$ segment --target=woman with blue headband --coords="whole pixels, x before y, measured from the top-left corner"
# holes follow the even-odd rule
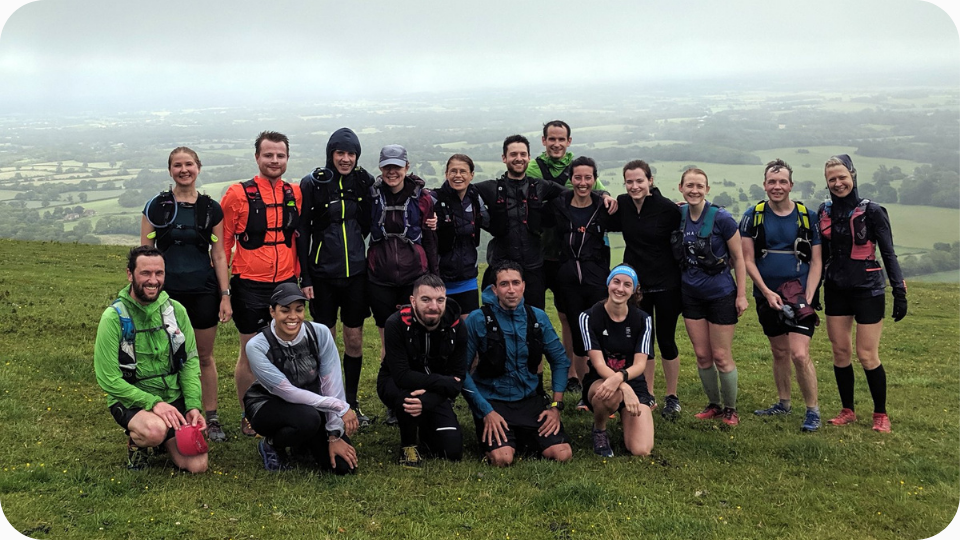
[[[607,298],[580,314],[578,322],[589,358],[588,369],[583,385],[584,399],[594,414],[593,436],[594,452],[603,457],[614,456],[605,425],[611,414],[620,412],[625,447],[633,455],[649,455],[654,444],[654,428],[650,406],[654,400],[647,390],[644,372],[647,361],[652,354],[652,325],[650,317],[637,306],[639,299],[637,273],[629,265],[619,265],[612,270],[607,279]]]

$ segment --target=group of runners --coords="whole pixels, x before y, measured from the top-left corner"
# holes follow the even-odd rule
[[[757,416],[790,414],[791,363],[807,408],[800,429],[813,432],[821,427],[816,374],[809,355],[822,281],[827,325],[842,408],[831,424],[854,423],[853,325],[856,321],[856,350],[874,402],[873,430],[889,433],[885,373],[878,354],[886,296],[878,249],[893,291],[895,321],[907,315],[906,286],[898,266],[886,210],[857,194],[856,170],[848,155],[834,156],[823,166],[830,199],[815,210],[791,199],[792,168],[778,159],[763,168],[765,199],[747,209],[740,221],[708,200],[708,173],[692,167],[681,174],[679,204],[661,194],[648,163],[634,160],[621,169],[626,193],[614,199],[602,188],[595,160],[570,153],[571,126],[556,119],[543,127],[543,153],[531,160],[529,140],[518,134],[504,139],[502,158],[507,170],[500,178],[473,183],[475,165],[469,156],[456,153],[447,160],[442,187],[431,191],[411,170],[406,148],[395,144],[381,148],[376,178],[357,164],[362,150],[357,134],[346,127],[333,132],[326,146],[326,162],[296,184],[284,181],[290,141],[278,132],[263,131],[254,143],[259,175],[229,187],[219,203],[196,190],[201,158],[189,147],[174,148],[167,161],[173,187],[147,202],[142,215],[141,246],[130,251],[127,268],[128,284],[101,317],[95,348],[95,372],[115,419],[128,433],[128,467],[141,468],[152,451],[167,451],[178,467],[197,473],[207,469],[205,438],[221,442],[227,438],[218,414],[217,375],[213,352],[217,324],[233,320],[241,339],[234,376],[244,436],[262,435],[257,447],[267,470],[281,470],[302,459],[343,475],[357,468],[357,454],[350,438],[377,419],[361,411],[357,392],[363,365],[363,323],[372,313],[381,342],[376,390],[386,409],[386,422],[400,427],[400,465],[418,467],[426,455],[461,460],[464,437],[452,404],[461,393],[471,410],[480,451],[492,465],[506,466],[524,451],[563,462],[574,455],[560,418],[566,392],[578,396],[577,409],[593,412],[593,450],[604,457],[615,454],[605,425],[619,412],[625,449],[632,455],[649,455],[654,443],[654,343],[658,346],[666,386],[660,415],[669,420],[679,417],[677,323],[682,314],[708,405],[694,417],[737,425],[737,370],[731,348],[736,323],[747,309],[746,275],[751,276],[758,320],[770,342],[778,401]],[[611,268],[608,232],[623,232],[623,263]],[[486,252],[488,267],[478,288],[478,251],[481,229],[492,234]],[[547,289],[551,290],[561,325],[562,340],[544,311]],[[547,392],[542,376],[545,357],[553,375]],[[342,326],[343,360],[335,344],[338,320]]]

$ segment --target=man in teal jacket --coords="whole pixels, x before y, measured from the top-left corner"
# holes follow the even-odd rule
[[[100,319],[95,343],[94,362],[97,382],[107,395],[107,402],[115,421],[128,432],[128,468],[141,469],[146,463],[147,449],[163,445],[177,466],[192,473],[204,472],[207,468],[207,454],[185,455],[180,452],[174,438],[178,430],[186,426],[195,426],[202,431],[206,428],[201,406],[201,389],[199,377],[199,363],[194,333],[185,309],[163,291],[165,265],[162,253],[152,246],[141,246],[131,250],[128,256],[127,276],[130,285],[120,291],[117,301],[105,310]]]

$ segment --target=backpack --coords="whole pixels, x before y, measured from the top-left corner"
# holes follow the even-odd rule
[[[807,209],[802,202],[796,201],[798,236],[794,243],[794,250],[787,252],[794,255],[798,261],[798,266],[803,263],[809,263],[812,257],[812,242],[813,235],[809,220],[809,215]],[[755,243],[755,252],[761,253],[761,258],[770,252],[779,253],[786,253],[781,250],[768,250],[765,235],[765,229],[763,224],[766,201],[760,201],[754,208],[754,217],[748,228]]]
[[[166,299],[161,307],[162,322],[160,326],[144,329],[137,329],[130,316],[126,305],[119,298],[110,305],[118,313],[121,330],[121,336],[118,349],[118,361],[122,377],[126,382],[133,384],[138,381],[178,373],[186,361],[185,337],[179,328],[175,315],[174,307],[170,299]],[[169,341],[169,372],[140,379],[136,375],[137,365],[135,340],[137,334],[165,330]]]
[[[431,374],[430,358],[449,358],[456,346],[456,328],[461,322],[459,318],[454,319],[450,326],[440,326],[434,331],[442,335],[435,343],[439,346],[437,351],[421,350],[420,339],[425,333],[418,330],[414,324],[416,321],[411,304],[400,307],[400,318],[404,325],[404,339],[406,352],[409,359],[415,359],[421,362],[425,374]]]
[[[849,216],[850,228],[852,239],[851,251],[849,255],[852,260],[876,260],[876,255],[875,243],[868,238],[867,221],[867,208],[870,203],[870,199],[862,199],[857,206]],[[826,201],[821,207],[819,213],[820,232],[824,239],[832,240],[832,220],[831,215],[832,201]],[[841,247],[839,242],[831,242],[832,250],[836,252]]]
[[[702,222],[696,238],[693,242],[684,243],[684,229],[689,217],[689,205],[685,204],[680,207],[681,213],[681,219],[679,228],[671,233],[670,242],[674,257],[681,269],[685,270],[691,266],[699,268],[708,275],[717,275],[724,271],[728,266],[727,256],[717,257],[714,253],[712,247],[713,228],[716,215],[720,208],[711,204],[705,208]],[[688,252],[696,261],[692,266],[687,257]]]
[[[289,348],[281,345],[270,329],[269,324],[259,329],[259,333],[263,335],[268,342],[270,354],[267,355],[272,364],[283,373],[281,358],[285,358],[285,355]],[[314,358],[319,361],[320,355],[317,335],[312,325],[307,321],[302,321],[306,331],[306,338],[309,349]]]
[[[490,234],[497,238],[505,236],[509,233],[510,225],[508,217],[506,192],[507,180],[505,174],[497,180],[496,196],[494,202],[489,206],[490,220]],[[521,220],[531,234],[539,236],[542,231],[542,203],[539,197],[537,188],[539,183],[538,179],[527,178],[527,195],[517,203],[525,207],[525,219]]]
[[[252,250],[259,248],[265,245],[277,245],[282,243],[291,248],[299,221],[299,213],[296,207],[296,199],[292,186],[286,182],[282,182],[283,202],[267,204],[263,200],[255,178],[241,183],[249,206],[246,226],[243,232],[237,234],[238,243],[245,249]],[[282,207],[282,221],[280,227],[268,227],[266,212],[268,207]],[[275,241],[267,242],[265,239],[267,231],[282,232],[284,240],[280,242]]]
[[[172,190],[161,192],[147,202],[144,212],[147,221],[154,227],[154,231],[148,234],[148,239],[154,240],[158,249],[164,253],[172,245],[185,243],[169,239],[169,233],[174,229],[182,229],[187,227],[174,224],[177,216],[179,207]],[[208,253],[210,244],[219,241],[213,232],[212,216],[210,210],[213,200],[207,195],[200,193],[194,206],[195,219],[192,228],[196,232],[196,237],[193,243],[201,252]]]
[[[507,354],[506,345],[502,331],[491,306],[485,305],[481,307],[483,313],[486,327],[486,348],[478,352],[479,359],[476,368],[476,375],[481,378],[496,378],[504,374]],[[537,374],[538,372],[544,345],[543,332],[542,328],[534,313],[533,308],[524,304],[527,323],[526,341],[528,348],[527,366],[530,373]]]

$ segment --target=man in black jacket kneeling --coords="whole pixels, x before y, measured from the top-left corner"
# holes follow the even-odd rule
[[[456,302],[446,298],[446,290],[442,279],[433,274],[425,274],[414,282],[410,305],[404,306],[386,320],[384,331],[385,356],[377,380],[378,395],[385,405],[396,412],[401,438],[402,449],[399,462],[403,467],[419,467],[422,463],[421,455],[441,457],[457,461],[462,457],[462,432],[452,404],[460,391],[467,367],[466,350],[466,331],[460,320],[460,309]]]

